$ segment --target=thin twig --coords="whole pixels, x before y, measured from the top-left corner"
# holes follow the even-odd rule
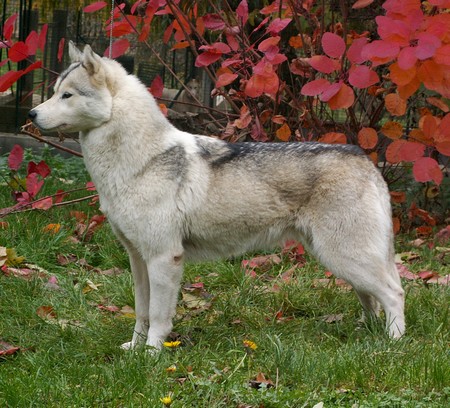
[[[63,146],[57,143],[53,142],[27,130],[31,125],[32,127],[32,123],[27,123],[21,127],[21,132],[39,141],[40,142],[45,143],[60,150],[71,154],[78,157],[83,157],[82,153]]]
[[[20,207],[11,207],[4,209],[0,210],[0,218],[13,214],[17,213],[28,212],[38,210],[43,210],[38,208],[26,208],[33,204],[49,197],[44,197],[40,199],[24,205]],[[92,195],[71,200],[53,204],[52,207],[56,207],[74,204],[80,202],[90,200],[98,197],[98,194],[94,194]]]

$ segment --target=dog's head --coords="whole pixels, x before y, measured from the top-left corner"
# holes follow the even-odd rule
[[[71,41],[69,47],[69,53],[71,64],[59,77],[54,86],[54,94],[50,99],[31,110],[29,116],[37,127],[45,131],[52,131],[57,130],[69,132],[87,131],[100,126],[110,120],[112,111],[112,102],[114,91],[114,85],[111,81],[112,76],[110,71],[118,68],[113,65],[118,63],[105,59],[94,53],[89,45],[86,45],[83,52],[77,49]]]
[[[191,79],[186,85],[190,92],[190,93],[187,94],[196,98],[199,98],[201,90],[200,82],[197,79],[193,78],[195,79]]]

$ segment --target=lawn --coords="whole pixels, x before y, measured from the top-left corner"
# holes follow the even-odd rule
[[[243,270],[242,261],[262,254],[250,254],[242,258],[187,266],[170,345],[155,356],[143,350],[123,351],[119,346],[130,339],[134,323],[132,282],[127,258],[106,222],[96,229],[89,228],[89,221],[98,213],[98,206],[84,202],[75,205],[10,215],[1,219],[0,246],[15,250],[17,265],[0,271],[0,348],[12,352],[0,354],[0,406],[13,407],[162,407],[172,401],[171,407],[223,407],[250,408],[265,407],[369,407],[441,407],[449,405],[450,379],[448,285],[428,283],[421,279],[405,281],[407,334],[398,342],[388,339],[380,322],[358,323],[361,309],[355,295],[345,284],[328,277],[323,268],[307,255],[298,255],[299,267],[293,269],[289,253],[266,257],[259,268]],[[417,247],[414,236],[398,236],[396,248],[408,270],[415,273],[425,270],[447,275],[450,254],[429,239]],[[61,160],[47,157],[53,172],[46,182],[45,193],[83,186],[88,179],[80,159]],[[10,192],[3,183],[0,193],[0,208],[13,205]],[[0,174],[4,182],[8,177],[5,159],[0,160]],[[90,193],[80,192],[70,198]]]

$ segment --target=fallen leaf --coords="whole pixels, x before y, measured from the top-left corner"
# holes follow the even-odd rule
[[[396,263],[396,266],[400,277],[405,279],[408,280],[415,280],[419,278],[418,275],[417,275],[409,270],[404,264],[400,263]]]
[[[98,309],[107,311],[112,313],[116,313],[122,310],[117,306],[113,305],[106,305],[108,306],[103,305],[99,304],[101,305],[97,305],[97,307]]]
[[[343,314],[331,314],[329,315],[325,315],[320,318],[323,321],[327,323],[331,323],[338,322],[343,320]]]
[[[436,284],[448,286],[450,285],[450,274],[445,276],[435,275],[429,279],[427,281],[428,284]]]
[[[56,276],[51,276],[47,282],[44,286],[46,289],[53,290],[61,290],[61,288],[58,284],[58,280],[57,280]]]
[[[450,225],[447,226],[439,231],[435,236],[436,241],[440,244],[445,244],[450,241]]]
[[[56,317],[56,312],[55,312],[53,307],[51,306],[40,306],[36,311],[36,313],[41,319],[46,320],[55,320],[57,316]]]
[[[410,263],[413,261],[419,260],[420,259],[420,255],[414,252],[408,251],[406,252],[404,252],[395,254],[395,262],[398,263],[402,264],[406,263]]]
[[[95,284],[90,280],[88,279],[85,284],[85,285],[82,290],[82,293],[85,294],[90,292],[94,290],[95,291],[97,291],[100,285],[101,286],[103,285],[101,284]]]
[[[16,353],[20,350],[20,347],[17,347],[10,344],[2,340],[0,340],[0,356],[1,358],[12,355]]]
[[[116,276],[121,274],[125,271],[117,267],[114,267],[106,270],[102,270],[97,268],[94,268],[94,271],[101,275],[110,276]]]
[[[254,380],[249,381],[249,386],[252,388],[258,389],[265,388],[269,388],[274,387],[274,383],[269,379],[266,379],[265,375],[263,373],[259,372],[256,376]]]
[[[71,263],[75,263],[77,260],[78,259],[76,255],[72,254],[58,254],[57,257],[57,263],[62,266],[65,266]]]
[[[203,298],[190,293],[188,293],[182,292],[182,300],[185,305],[188,309],[197,309],[206,310],[210,308],[211,307],[211,303]]]
[[[136,319],[136,315],[134,310],[131,306],[125,305],[127,306],[123,306],[120,310],[120,317],[132,319]]]

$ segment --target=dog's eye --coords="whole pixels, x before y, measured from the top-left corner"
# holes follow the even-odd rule
[[[67,99],[71,97],[72,95],[72,94],[68,92],[64,92],[62,96],[62,99]]]

